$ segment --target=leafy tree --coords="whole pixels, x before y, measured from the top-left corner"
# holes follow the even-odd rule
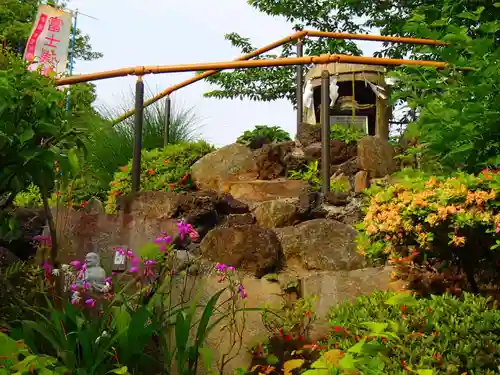
[[[430,2],[423,0],[313,0],[306,2],[294,0],[248,0],[249,5],[273,17],[283,17],[292,24],[295,30],[312,29],[335,32],[362,33],[373,32],[373,28],[379,29],[381,35],[389,35],[411,37],[423,37],[425,32],[427,37],[438,39],[442,34],[442,29],[435,29],[429,34],[418,28],[409,29],[405,27],[417,8],[424,13],[427,21],[442,28],[445,24],[452,24],[464,28],[470,37],[480,36],[482,32],[477,26],[500,18],[500,9],[495,1],[473,0],[459,0],[452,2],[445,0],[438,0]],[[275,67],[269,68],[222,72],[209,78],[209,82],[217,86],[215,90],[206,93],[205,97],[228,98],[246,98],[259,101],[270,101],[284,98],[295,104],[295,75],[293,67]],[[304,40],[304,55],[318,55],[324,53],[342,53],[360,55],[361,52],[354,42],[322,38]],[[413,45],[389,44],[384,43],[381,48],[375,55],[395,58],[424,56],[428,58],[438,57],[431,51],[422,51]],[[229,33],[225,37],[235,47],[239,48],[243,54],[253,50],[250,40],[235,33]],[[267,54],[260,58],[293,57],[296,51],[289,46],[285,46],[278,55]],[[484,7],[484,11],[477,14],[473,13],[480,7]]]
[[[474,11],[455,15],[454,1],[444,2],[440,19],[435,19],[434,12],[429,12],[429,7],[425,6],[416,9],[412,17],[403,29],[410,33],[418,33],[424,37],[436,36],[451,43],[449,47],[431,49],[425,48],[415,50],[424,53],[432,52],[439,59],[450,62],[450,68],[439,71],[434,69],[412,68],[399,69],[395,74],[400,80],[394,99],[403,99],[418,115],[418,120],[409,125],[408,131],[410,135],[418,137],[420,144],[414,151],[422,153],[426,162],[426,167],[446,171],[458,168],[471,172],[476,172],[490,165],[500,163],[500,130],[498,126],[500,99],[498,88],[500,84],[500,47],[498,41],[498,34],[500,30],[500,21],[494,20],[488,22],[483,14],[488,9],[481,7]],[[462,20],[479,22],[473,32],[462,24]],[[472,70],[461,71],[459,67],[466,67]]]
[[[65,111],[65,94],[55,87],[51,80],[35,72],[28,72],[26,63],[13,55],[0,55],[0,198],[3,198],[2,209],[10,205],[17,194],[26,189],[33,183],[39,187],[53,238],[53,251],[50,257],[55,260],[57,249],[55,230],[48,203],[49,194],[54,185],[59,168],[67,172],[67,177],[71,177],[71,171],[77,169],[78,163],[77,151],[84,148],[81,131],[72,127]],[[0,228],[11,232],[13,224],[10,220],[6,226]],[[0,215],[5,215],[5,211],[0,211]]]

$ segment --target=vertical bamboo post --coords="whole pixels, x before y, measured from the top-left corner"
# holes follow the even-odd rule
[[[298,134],[301,124],[303,121],[303,86],[304,82],[303,65],[296,65],[296,94],[297,116],[297,134]],[[303,57],[303,44],[302,39],[298,39],[297,44],[297,57]]]
[[[135,127],[135,133],[133,154],[132,171],[132,194],[137,193],[140,189],[141,161],[142,138],[143,128],[143,115],[144,93],[144,83],[141,76],[139,76],[136,83],[135,106],[135,119],[134,123]]]
[[[164,147],[165,147],[169,144],[170,140],[170,132],[171,112],[171,99],[169,95],[167,95],[165,99],[165,113],[164,134]]]
[[[330,105],[329,88],[330,74],[327,68],[322,72],[321,79],[321,112],[320,114],[322,151],[321,154],[321,174],[322,176],[321,191],[324,195],[330,192],[330,132],[329,109]]]

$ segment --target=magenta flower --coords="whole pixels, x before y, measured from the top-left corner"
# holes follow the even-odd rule
[[[134,257],[135,255],[132,250],[128,250],[127,252],[127,256],[130,257]]]
[[[113,283],[113,281],[112,277],[109,277],[109,276],[105,278],[105,282],[111,284]]]
[[[78,270],[82,267],[82,263],[80,261],[76,260],[73,261],[72,262],[71,260],[70,265],[73,267],[77,270]]]
[[[178,233],[182,241],[183,240],[187,237],[192,229],[192,225],[190,224],[186,224],[183,220],[178,223]]]
[[[34,236],[33,239],[36,243],[37,241],[39,245],[44,246],[51,246],[52,242],[52,240],[51,236],[47,236],[37,235],[38,236]]]
[[[500,233],[500,224],[499,222],[496,226],[496,233]]]
[[[83,285],[83,289],[86,290],[88,290],[90,288],[89,283],[85,282]]]
[[[77,284],[72,284],[71,286],[71,290],[74,292],[75,292],[79,289],[78,288]]]
[[[221,272],[225,272],[226,268],[226,265],[225,264],[217,263],[216,268],[217,271]]]
[[[139,267],[135,266],[134,266],[130,268],[129,271],[131,273],[137,273],[139,269]]]
[[[134,257],[131,262],[135,267],[141,260],[139,257]]]
[[[44,262],[43,264],[42,262],[42,268],[43,268],[45,272],[50,273],[52,272],[52,266],[48,263]]]
[[[96,306],[96,301],[94,299],[90,298],[90,299],[85,300],[85,304],[90,307],[93,308],[97,307]]]
[[[227,268],[227,272],[234,272],[235,270],[236,269],[232,266],[228,266]]]

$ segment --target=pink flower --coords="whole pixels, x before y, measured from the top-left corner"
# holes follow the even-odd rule
[[[217,263],[216,268],[217,271],[221,272],[225,272],[226,268],[226,265],[225,264]]]
[[[199,235],[196,231],[191,224],[187,224],[183,220],[178,223],[178,233],[182,241],[183,240],[188,236],[188,234],[191,239],[191,240],[195,241],[199,239]]]
[[[83,289],[88,290],[90,288],[89,283],[85,282],[83,285]]]
[[[130,268],[129,271],[131,273],[137,273],[139,269],[139,267],[135,266],[134,266]]]
[[[131,262],[132,264],[136,266],[141,260],[139,257],[134,257]]]
[[[90,299],[85,300],[85,304],[90,307],[93,308],[97,307],[96,306],[96,301],[94,299],[90,298]]]
[[[232,266],[228,266],[227,269],[228,272],[234,272],[235,270],[236,269]]]
[[[127,252],[127,256],[130,257],[134,257],[135,254],[134,254],[132,250],[128,250]]]
[[[496,226],[496,231],[495,229],[496,233],[500,233],[500,224],[499,222]]]
[[[113,282],[113,281],[112,277],[106,277],[105,280],[106,283],[112,284]]]
[[[79,270],[82,266],[81,262],[76,260],[73,261],[72,262],[71,260],[70,265],[73,267],[77,270]]]
[[[74,292],[78,290],[78,288],[77,284],[72,284],[71,286],[71,290]]]

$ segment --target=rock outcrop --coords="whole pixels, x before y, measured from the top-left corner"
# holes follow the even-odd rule
[[[355,238],[358,232],[351,226],[334,220],[326,219],[317,219],[302,223],[292,227],[280,228],[275,230],[280,240],[286,260],[293,258],[300,260],[305,269],[316,270],[332,270],[330,271],[359,269],[365,266],[365,259],[356,252]]]
[[[259,278],[270,272],[276,272],[282,266],[283,256],[282,248],[277,236],[271,229],[264,228],[254,225],[243,225],[239,226],[219,228],[211,230],[202,241],[200,245],[201,252],[203,257],[211,261],[231,265],[241,270],[253,273],[255,277]]]
[[[203,190],[210,190],[218,192],[224,192],[221,189],[221,183],[229,181],[251,181],[257,179],[259,175],[259,170],[253,153],[251,149],[238,143],[236,143],[223,147],[199,159],[191,168],[191,176],[198,189]]]
[[[376,178],[383,177],[392,173],[396,170],[396,164],[394,160],[394,148],[390,145],[388,141],[376,136],[367,136],[358,141],[358,161],[360,169],[369,172],[370,178]]]

